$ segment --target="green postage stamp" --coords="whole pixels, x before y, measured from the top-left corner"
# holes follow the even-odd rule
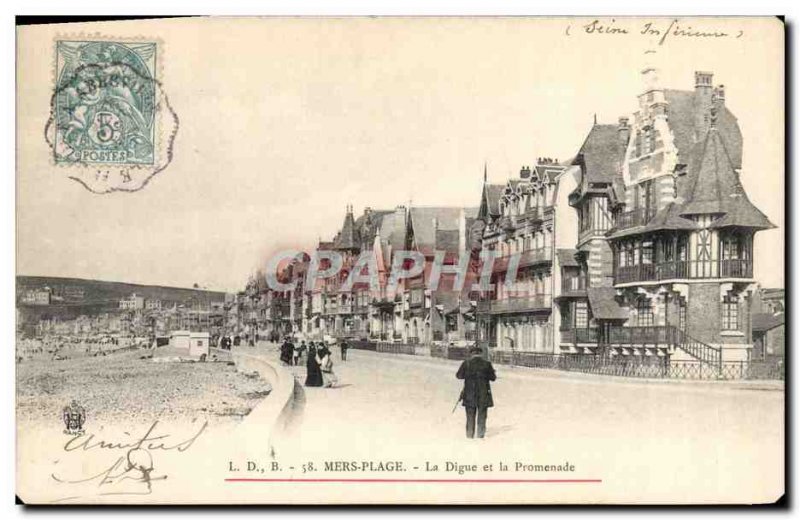
[[[48,132],[56,165],[69,167],[69,177],[81,182],[88,190],[100,193],[115,191],[136,191],[145,185],[154,174],[164,169],[171,159],[171,143],[177,129],[177,118],[170,108],[157,77],[159,53],[157,41],[56,40],[56,74]]]

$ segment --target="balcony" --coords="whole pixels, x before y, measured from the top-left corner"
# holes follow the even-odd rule
[[[717,261],[684,261],[664,262],[656,264],[641,264],[630,266],[616,267],[614,274],[614,283],[619,284],[677,279],[752,278],[753,274],[753,266],[751,260],[719,260]]]
[[[675,327],[667,326],[631,327],[617,326],[608,328],[605,336],[601,335],[599,328],[574,328],[561,330],[561,344],[591,344],[599,346],[616,347],[663,347],[678,344],[681,340]]]
[[[601,339],[601,343],[608,346],[667,346],[675,343],[676,340],[675,331],[678,330],[673,327],[657,326],[651,326],[647,327],[610,327],[608,330],[608,337]]]
[[[552,248],[539,248],[537,249],[530,249],[522,252],[502,256],[495,258],[493,266],[493,272],[505,272],[509,267],[511,260],[514,256],[519,256],[519,268],[527,267],[539,264],[548,264],[552,263]]]
[[[655,208],[647,208],[641,207],[629,211],[618,214],[615,224],[615,229],[621,230],[644,225],[648,223],[652,219],[655,214]]]
[[[561,296],[581,296],[585,295],[588,285],[586,277],[582,276],[573,276],[571,277],[565,277],[562,279],[561,290]]]
[[[482,303],[488,304],[483,307],[488,307],[488,312],[492,314],[500,314],[526,312],[547,311],[551,310],[551,296],[543,294],[536,295],[495,300],[491,300],[486,302],[479,302],[479,312]]]
[[[561,330],[561,343],[580,344],[597,344],[598,340],[598,329],[594,328],[572,328],[570,329],[565,329]]]
[[[729,259],[719,261],[719,266],[720,277],[725,278],[753,278],[753,267],[752,262],[748,260]]]

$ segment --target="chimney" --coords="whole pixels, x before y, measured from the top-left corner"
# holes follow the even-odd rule
[[[695,71],[695,88],[700,87],[711,87],[713,82],[713,72],[703,71]]]
[[[407,212],[405,206],[399,204],[395,210],[393,227],[390,238],[388,237],[391,241],[392,246],[396,249],[402,249],[405,244],[405,240]]]
[[[629,117],[619,117],[618,132],[620,142],[623,146],[627,146],[630,136],[631,130],[629,124]]]
[[[526,179],[530,178],[531,170],[529,166],[523,166],[520,171],[520,178],[522,179]]]
[[[713,73],[709,72],[697,71],[695,73],[695,131],[698,138],[704,135],[708,131],[709,125],[709,111],[712,105],[713,89]]]

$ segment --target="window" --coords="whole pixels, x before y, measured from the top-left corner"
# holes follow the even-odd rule
[[[650,299],[642,297],[637,302],[637,326],[644,327],[654,326],[654,315]]]
[[[575,328],[588,328],[588,324],[589,320],[588,315],[588,307],[587,302],[583,301],[579,301],[575,303]]]
[[[722,260],[749,260],[750,254],[749,248],[750,242],[747,236],[743,236],[735,233],[731,233],[720,237],[720,251]]]
[[[591,215],[590,200],[586,200],[581,206],[580,216],[581,220],[581,230],[585,231],[591,228]]]
[[[633,266],[634,264],[635,254],[634,245],[631,241],[623,244],[622,249],[621,266]]]
[[[672,237],[668,237],[663,240],[661,249],[663,257],[663,261],[668,262],[673,261],[674,257],[674,245]]]
[[[569,330],[572,325],[572,320],[571,305],[567,304],[562,306],[561,319],[561,327],[560,325],[561,330]]]
[[[650,153],[652,150],[652,132],[650,127],[645,127],[644,146],[644,153]]]
[[[739,330],[738,301],[738,296],[734,295],[729,292],[724,296],[722,306],[722,330]]]
[[[687,261],[688,259],[687,254],[688,256],[688,239],[685,235],[678,238],[676,256],[677,261]]]
[[[678,303],[678,326],[680,330],[685,331],[686,329],[686,314],[687,306],[685,298],[679,296]]]
[[[653,252],[654,254],[653,242],[648,241],[642,243],[642,247],[641,252],[642,253],[641,262],[643,264],[653,264]]]

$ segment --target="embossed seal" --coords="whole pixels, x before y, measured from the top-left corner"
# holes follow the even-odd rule
[[[78,435],[83,433],[83,425],[86,419],[86,411],[84,407],[78,404],[76,400],[72,400],[70,404],[64,407],[62,413],[62,418],[65,425],[64,433],[72,435]]]

